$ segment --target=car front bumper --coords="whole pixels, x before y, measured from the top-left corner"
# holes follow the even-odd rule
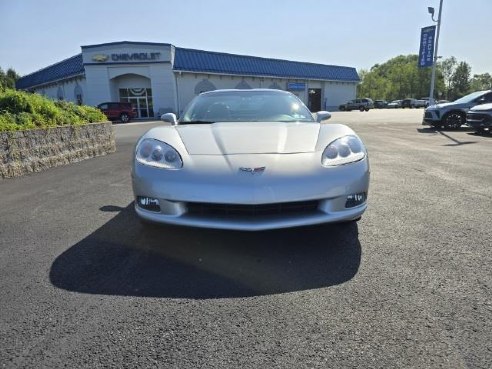
[[[428,125],[432,126],[441,123],[441,117],[439,111],[435,110],[425,110],[423,118],[422,125]]]
[[[316,168],[305,168],[304,173],[284,173],[280,175],[273,175],[266,170],[264,174],[258,175],[245,174],[233,171],[208,175],[203,171],[171,171],[154,168],[134,162],[132,174],[136,213],[140,218],[151,222],[198,227],[237,230],[254,231],[312,225],[324,223],[349,221],[359,218],[367,208],[367,196],[369,184],[369,164],[366,158],[358,162],[337,167],[325,168],[318,163]],[[155,199],[159,205],[157,211],[148,210],[140,204],[142,197]],[[281,210],[299,202],[309,202],[309,208],[298,212]],[[346,207],[349,196],[359,195],[363,194],[365,200],[352,207]],[[235,207],[247,208],[247,213],[233,211]],[[272,211],[263,212],[265,208],[274,207]],[[196,211],[197,205],[206,211]],[[295,154],[295,156],[308,156],[311,154]],[[261,209],[255,214],[257,206]],[[279,160],[290,160],[286,157]]]
[[[483,113],[474,112],[470,113],[470,111],[467,115],[467,119],[466,124],[476,129],[492,128],[492,113],[487,113],[489,114]]]

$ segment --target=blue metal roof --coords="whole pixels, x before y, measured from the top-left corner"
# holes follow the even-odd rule
[[[360,79],[355,68],[350,67],[327,65],[302,62],[247,56],[199,50],[181,48],[175,47],[175,57],[173,69],[179,71],[206,72],[212,73],[241,75],[290,78],[347,81],[359,82]]]
[[[355,68],[351,67],[327,65],[311,63],[256,57],[191,49],[176,47],[173,69],[179,71],[241,75],[289,78],[300,79],[312,79],[359,82],[360,79]],[[79,54],[20,78],[16,83],[17,89],[26,89],[69,77],[79,75],[84,73],[82,54]],[[113,43],[96,45],[82,46],[83,49],[99,46],[130,43],[126,41]],[[152,44],[156,45],[170,45],[168,44]]]
[[[79,54],[72,57],[22,77],[16,82],[16,89],[26,89],[53,81],[84,73],[82,54]]]

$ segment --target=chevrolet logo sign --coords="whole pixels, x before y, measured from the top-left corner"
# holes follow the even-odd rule
[[[97,54],[92,56],[92,60],[96,62],[106,62],[109,58],[109,56],[104,54]]]

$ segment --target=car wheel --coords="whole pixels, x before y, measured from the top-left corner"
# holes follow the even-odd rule
[[[453,129],[457,129],[461,127],[465,122],[465,115],[460,112],[450,112],[445,116],[443,120],[445,129],[446,128]]]
[[[129,122],[130,118],[129,120],[129,115],[127,113],[123,113],[120,115],[120,119],[122,123],[126,123]]]
[[[366,108],[365,111],[367,112],[371,109],[368,108]]]
[[[362,106],[358,108],[360,109],[359,110],[362,112],[366,109]]]

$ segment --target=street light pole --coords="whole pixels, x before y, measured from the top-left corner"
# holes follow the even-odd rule
[[[440,31],[442,8],[443,0],[440,0],[440,2],[437,23],[437,31],[435,43],[434,58],[432,67],[431,82],[429,98],[429,105],[434,105],[435,102],[434,97],[435,76],[436,72],[436,68],[438,57],[438,47]],[[429,12],[431,13],[433,21],[434,21],[434,10],[433,8],[429,8]]]

